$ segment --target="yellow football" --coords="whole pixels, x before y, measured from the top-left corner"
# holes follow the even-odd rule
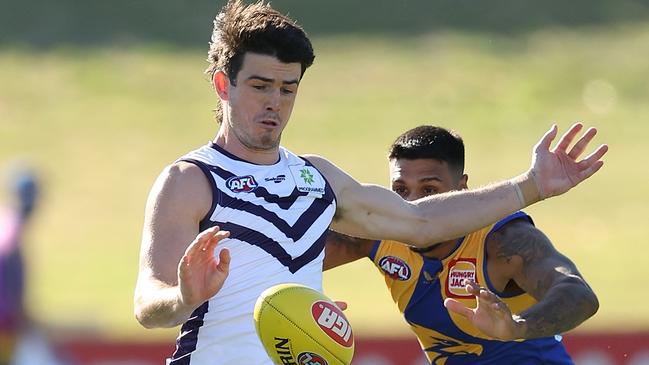
[[[341,310],[328,298],[323,294],[307,286],[296,284],[280,284],[267,289],[261,294],[256,303],[254,314],[254,319],[257,333],[271,359],[278,365],[350,365],[354,351],[354,338],[351,326]]]

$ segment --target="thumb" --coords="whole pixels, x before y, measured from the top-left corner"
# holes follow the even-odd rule
[[[468,319],[472,318],[475,312],[462,303],[456,300],[451,298],[447,298],[444,302],[444,306],[449,310],[465,317]]]
[[[339,308],[344,311],[345,310],[349,307],[348,306],[346,302],[342,301],[334,301],[338,308]]]
[[[225,248],[224,248],[220,251],[219,256],[219,260],[218,267],[219,271],[223,272],[227,274],[229,272],[229,268],[231,260],[229,249]]]
[[[557,134],[558,130],[556,123],[554,123],[551,127],[538,142],[535,147],[535,151],[537,152],[540,150],[549,150],[552,142],[555,138]]]

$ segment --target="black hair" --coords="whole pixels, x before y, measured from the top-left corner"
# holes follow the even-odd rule
[[[458,179],[464,174],[465,154],[464,144],[462,139],[456,132],[440,127],[429,125],[422,125],[407,131],[400,135],[393,143],[390,147],[388,157],[390,160],[397,159],[406,159],[410,160],[419,159],[433,159],[445,162],[447,163],[452,174]]]

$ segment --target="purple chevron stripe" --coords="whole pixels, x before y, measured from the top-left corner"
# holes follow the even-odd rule
[[[205,302],[193,312],[188,320],[182,326],[179,338],[177,339],[176,348],[169,364],[172,365],[189,365],[191,360],[191,353],[196,350],[199,329],[204,325],[204,317],[209,308],[209,302]]]
[[[291,208],[291,207],[299,197],[308,195],[308,192],[301,192],[296,189],[294,189],[290,195],[284,197],[274,194],[269,193],[267,189],[262,186],[257,188],[251,193],[258,197],[262,198],[266,201],[270,203],[274,203],[278,205],[281,209],[287,210]],[[227,179],[237,176],[230,172],[218,166],[208,165],[209,169],[224,180],[229,180]]]
[[[288,268],[291,273],[296,272],[310,262],[317,258],[324,248],[327,229],[325,229],[322,235],[301,255],[293,259],[291,257],[278,242],[255,230],[232,223],[220,222],[213,222],[214,225],[218,225],[223,230],[230,231],[230,238],[236,239],[261,248],[266,252],[277,259],[280,263]]]
[[[281,231],[288,237],[295,241],[299,240],[314,223],[322,213],[324,213],[332,202],[321,199],[316,199],[308,209],[307,208],[294,225],[290,225],[275,213],[255,204],[236,198],[231,197],[223,192],[220,205],[233,209],[247,212],[264,219],[272,224]]]

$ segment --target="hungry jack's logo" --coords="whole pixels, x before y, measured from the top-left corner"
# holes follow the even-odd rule
[[[476,258],[458,258],[460,259],[450,261],[449,266],[448,274],[446,278],[446,283],[445,288],[447,297],[458,298],[473,298],[473,295],[466,291],[466,286],[467,280],[478,282],[476,272]]]

